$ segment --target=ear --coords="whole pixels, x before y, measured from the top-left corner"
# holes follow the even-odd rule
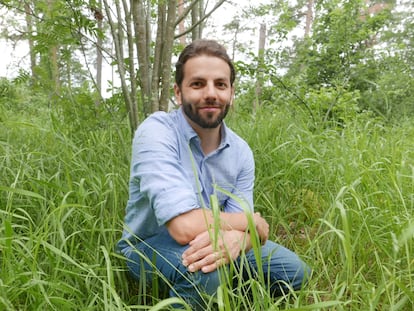
[[[181,99],[182,95],[181,97],[181,91],[178,85],[176,84],[174,84],[174,94],[176,99],[177,105],[181,105],[182,104]]]

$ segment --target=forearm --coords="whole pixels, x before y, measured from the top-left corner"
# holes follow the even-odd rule
[[[185,213],[174,218],[168,222],[167,227],[173,238],[180,244],[187,244],[199,234],[210,229],[215,230],[236,230],[244,232],[248,227],[248,215],[242,212],[238,213],[229,213],[221,212],[215,217],[210,209],[203,209],[199,208]]]
[[[217,236],[213,237],[209,231],[205,231],[198,235],[194,240],[190,241],[189,246],[182,256],[182,264],[187,267],[190,272],[194,272],[200,270],[206,273],[213,271],[223,264],[226,264],[237,259],[241,253],[248,252],[252,247],[250,235],[248,232],[235,230],[220,230]]]

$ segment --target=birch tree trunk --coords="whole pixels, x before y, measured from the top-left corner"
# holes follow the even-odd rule
[[[262,93],[263,76],[264,64],[264,56],[266,37],[266,24],[262,23],[260,26],[259,42],[258,55],[258,63],[256,75],[256,98],[254,102],[253,112],[254,111],[256,111],[257,107],[261,104],[261,100],[260,100]]]
[[[121,28],[122,24],[122,18],[121,9],[119,1],[114,2],[117,15],[117,22],[114,21],[112,15],[112,8],[108,2],[105,0],[103,2],[110,27],[114,45],[117,62],[117,66],[121,83],[122,92],[123,94],[126,106],[126,110],[128,114],[131,136],[134,132],[138,125],[138,120],[136,98],[135,99],[136,94],[130,92],[127,81],[125,65],[124,64],[124,51],[123,44],[124,46],[123,31]]]
[[[60,94],[60,78],[58,62],[58,47],[57,43],[55,43],[49,46],[48,55],[48,59],[50,80],[52,84],[52,91],[54,92],[54,96]],[[47,16],[51,21],[53,18],[54,4],[54,0],[48,0],[47,3]]]
[[[305,37],[309,37],[312,25],[313,19],[313,5],[314,1],[312,0],[308,0],[307,5],[306,18],[305,27],[305,31],[304,35]]]
[[[202,1],[198,1],[191,11],[192,25],[198,25],[194,27],[192,31],[192,39],[193,41],[198,39],[201,38],[202,28],[201,30],[200,15],[201,17],[200,10],[200,6],[202,5]]]
[[[163,60],[161,68],[162,69],[161,76],[161,85],[162,85],[160,97],[160,101],[159,109],[166,111],[168,110],[168,104],[170,96],[171,85],[171,64],[172,52],[174,40],[174,36],[176,15],[176,0],[169,0],[168,5],[167,16],[165,28],[165,33],[164,40],[160,40],[164,42],[162,50],[162,60]]]
[[[151,35],[148,18],[149,20],[148,12],[146,12],[144,5],[144,1],[140,0],[131,0],[132,12],[132,16],[134,24],[136,45],[138,58],[138,71],[141,90],[141,99],[143,106],[143,112],[146,117],[151,111],[151,89],[150,58],[150,53]]]
[[[99,106],[101,102],[102,94],[102,76],[103,56],[102,52],[103,46],[103,40],[101,35],[97,35],[96,51],[97,55],[96,58],[96,81],[97,97],[95,100],[95,106]],[[99,8],[95,8],[94,14],[95,20],[96,18],[98,30],[100,34],[103,33],[103,16],[102,12],[100,8],[102,8],[102,0],[100,0],[99,4]]]
[[[130,97],[130,104],[131,106],[129,112],[131,116],[131,119],[135,128],[138,126],[138,119],[139,121],[137,102],[137,86],[135,65],[135,61],[134,44],[135,40],[134,35],[132,24],[132,4],[129,8],[127,0],[122,0],[124,11],[126,28],[126,32],[128,52],[128,60],[127,58],[129,78],[131,96]]]
[[[178,0],[178,15],[179,17],[183,16],[184,10],[184,1],[182,0]],[[179,33],[184,33],[185,31],[185,26],[184,19],[181,19],[178,23]],[[182,46],[186,45],[186,38],[185,36],[181,36],[179,39]]]
[[[151,111],[157,111],[159,108],[159,95],[158,97],[159,92],[161,72],[162,62],[162,58],[163,56],[162,51],[164,35],[164,30],[166,21],[166,17],[167,5],[166,1],[163,1],[163,3],[158,5],[158,15],[157,13],[158,18],[156,39],[154,52],[153,73],[151,87]]]
[[[32,37],[34,25],[33,26],[32,15],[33,13],[29,2],[25,2],[24,4],[25,14],[25,18],[28,36],[28,40],[30,59],[30,67],[32,79],[32,82],[36,80],[36,75],[35,71],[36,63],[36,54],[34,50],[34,43]]]

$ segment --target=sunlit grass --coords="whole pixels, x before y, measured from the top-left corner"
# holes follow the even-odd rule
[[[271,298],[261,282],[254,279],[232,288],[224,284],[219,290],[215,302],[220,310],[412,310],[414,301],[414,252],[413,248],[414,222],[414,127],[410,121],[389,125],[363,117],[341,128],[332,128],[316,124],[300,113],[281,107],[279,111],[258,111],[255,116],[232,115],[227,123],[250,143],[256,157],[256,178],[255,199],[256,207],[271,223],[271,238],[297,252],[314,270],[312,279],[302,291],[289,293],[288,297]],[[124,210],[128,195],[127,190],[129,170],[130,142],[127,125],[113,125],[88,131],[72,133],[54,118],[43,115],[33,119],[16,116],[0,120],[0,127],[0,310],[128,310],[143,309],[164,310],[179,301],[166,299],[154,290],[133,282],[127,278],[123,259],[113,251],[121,233]],[[246,288],[250,289],[250,295],[246,295]]]

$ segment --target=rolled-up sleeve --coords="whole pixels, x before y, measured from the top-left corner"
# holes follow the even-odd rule
[[[199,207],[196,195],[191,185],[192,185],[181,163],[179,156],[180,152],[178,139],[174,129],[167,123],[163,122],[157,118],[152,118],[147,120],[140,126],[135,135],[133,145],[131,172],[131,177],[138,185],[142,195],[146,196],[153,211],[159,226],[163,225],[174,217]]]

